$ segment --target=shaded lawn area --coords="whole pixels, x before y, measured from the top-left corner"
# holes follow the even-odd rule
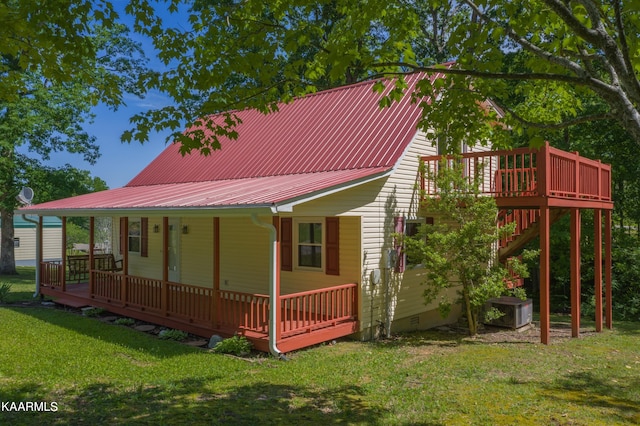
[[[52,308],[15,306],[0,306],[0,402],[57,402],[57,412],[30,412],[0,411],[0,424],[24,425],[41,424],[179,425],[220,424],[335,424],[373,425],[500,424],[539,425],[639,424],[640,416],[640,323],[617,323],[614,330],[575,339],[556,340],[549,346],[533,343],[505,342],[489,343],[443,332],[419,332],[376,343],[345,341],[292,353],[288,363],[267,357],[245,360],[216,354],[174,342],[161,340],[134,330]]]

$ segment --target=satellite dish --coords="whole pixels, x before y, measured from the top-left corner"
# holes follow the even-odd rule
[[[33,199],[34,195],[34,191],[29,187],[22,187],[21,192],[17,195],[16,199],[21,203],[25,205],[29,205]]]

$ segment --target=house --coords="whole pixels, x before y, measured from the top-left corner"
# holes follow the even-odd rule
[[[13,219],[14,227],[14,254],[17,265],[35,265],[36,259],[36,239],[37,233],[36,228],[37,216],[28,217],[24,218],[21,214],[16,214]],[[60,246],[62,227],[62,221],[57,217],[45,217],[43,223],[42,244],[43,254],[43,258],[49,260],[57,260],[61,259],[62,247]]]
[[[110,311],[203,335],[241,333],[251,339],[258,349],[278,354],[348,335],[363,339],[374,338],[377,333],[426,328],[457,320],[458,311],[443,320],[438,313],[436,304],[424,305],[421,268],[404,268],[402,253],[392,234],[429,219],[420,199],[432,186],[420,172],[421,158],[429,168],[438,156],[434,135],[416,130],[422,112],[409,96],[387,108],[379,109],[380,94],[374,92],[370,81],[305,96],[267,116],[252,110],[239,111],[238,140],[222,140],[222,149],[209,156],[179,154],[179,147],[172,144],[124,187],[26,207],[22,211],[43,216],[61,216],[63,228],[67,217],[90,216],[90,246],[94,246],[93,228],[96,217],[113,218],[113,253],[106,263],[90,251],[83,260],[63,258],[61,262],[41,262],[39,291],[67,305],[104,307]],[[520,233],[530,238],[527,227],[543,234],[541,289],[548,291],[548,236],[551,210],[565,212],[588,208],[605,212],[607,228],[610,232],[610,167],[591,160],[546,147],[539,151],[525,150],[517,156],[507,152],[489,152],[469,147],[464,155],[468,171],[487,161],[487,194],[499,198],[504,220],[514,220],[517,211],[538,210],[538,217],[526,223]],[[542,307],[542,341],[548,340],[548,297]],[[410,89],[425,75],[415,73],[406,78]],[[84,277],[71,279],[70,269],[86,271]],[[565,175],[570,177],[569,187],[554,188],[555,182],[566,183]],[[592,174],[581,176],[583,163]],[[557,167],[551,161],[567,161]],[[605,253],[610,260],[610,241]]]

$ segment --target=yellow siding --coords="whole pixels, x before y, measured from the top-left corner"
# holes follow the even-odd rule
[[[360,303],[360,318],[363,337],[370,337],[369,328],[375,326],[379,320],[394,328],[393,323],[400,323],[402,319],[437,309],[437,304],[433,303],[428,306],[424,305],[421,271],[413,270],[403,274],[397,274],[391,269],[387,268],[386,253],[393,248],[394,218],[399,216],[410,218],[418,216],[419,207],[418,176],[419,156],[437,155],[437,150],[424,133],[418,133],[395,169],[389,177],[372,182],[297,206],[294,210],[294,215],[343,215],[360,217],[361,239],[362,243],[358,277],[361,284]],[[380,276],[380,281],[376,283],[372,282],[372,274]],[[449,296],[455,296],[455,290]]]
[[[181,276],[181,282],[186,284],[213,288],[213,218],[183,218],[181,222],[181,226],[188,226],[188,234],[181,234],[181,262],[180,266]]]
[[[360,217],[346,217],[340,217],[339,233],[340,275],[328,275],[322,271],[313,271],[296,269],[295,264],[292,271],[281,271],[281,292],[284,294],[304,291],[350,283],[358,283],[361,281],[360,270],[361,254],[360,243]],[[296,216],[297,219],[302,216]]]
[[[265,229],[254,224],[249,217],[227,218],[220,218],[220,289],[225,290],[268,294],[269,272],[269,232]],[[272,219],[268,217],[259,217],[261,221],[271,223]]]

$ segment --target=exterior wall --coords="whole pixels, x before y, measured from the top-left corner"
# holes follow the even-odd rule
[[[208,287],[213,287],[213,218],[180,218],[178,232],[180,249],[179,266],[179,277],[178,282],[185,284]],[[139,253],[129,252],[129,274],[154,279],[163,279],[163,221],[161,217],[148,217],[148,257],[142,257]],[[120,239],[119,218],[113,218],[113,228],[114,254],[117,259],[123,258],[120,246]],[[182,230],[183,225],[188,227],[188,233],[184,234]],[[140,218],[133,217],[129,220],[135,220]],[[153,231],[157,225],[158,232]]]
[[[35,226],[33,227],[16,227],[14,231],[14,237],[20,239],[20,246],[14,249],[15,261],[32,260],[36,260],[36,243],[37,235]],[[45,226],[43,230],[43,259],[60,259],[62,255],[61,240],[62,242],[62,231],[61,227],[47,227]]]
[[[14,225],[14,238],[19,239],[19,246],[14,248],[15,261],[31,261],[35,262],[36,256],[36,244],[37,236],[36,225],[28,221],[25,221],[20,214],[15,214],[13,219]],[[62,227],[61,220],[56,217],[43,217],[43,259],[52,259],[56,260],[62,258],[62,249],[61,245]],[[38,220],[37,216],[30,216],[31,219]]]
[[[423,132],[418,133],[390,177],[378,180],[297,206],[294,210],[295,215],[359,216],[362,246],[360,253],[360,311],[361,337],[365,339],[374,337],[379,324],[383,324],[387,332],[431,327],[455,321],[460,313],[454,309],[448,318],[442,319],[437,312],[437,302],[425,306],[422,285],[424,270],[418,267],[398,274],[388,262],[388,252],[394,248],[394,217],[416,218],[419,210],[419,156],[437,155],[437,149]],[[456,296],[454,289],[444,296],[452,299]]]
[[[340,217],[339,230],[340,275],[328,275],[323,271],[313,271],[297,268],[294,263],[292,271],[281,271],[281,290],[282,294],[299,292],[327,287],[360,282],[360,262],[361,258],[360,231],[360,217]],[[332,216],[336,216],[336,214],[321,214],[320,217]],[[294,218],[303,219],[311,216],[293,216]]]
[[[180,233],[181,238],[180,275],[181,283],[212,288],[213,284],[213,218],[182,218],[181,222],[181,226],[187,226],[188,230],[187,234]]]
[[[255,225],[249,217],[236,217],[232,218],[222,217],[220,221],[220,289],[225,290],[254,293],[269,294],[269,233],[267,229]],[[271,223],[271,217],[258,217],[261,221]]]

